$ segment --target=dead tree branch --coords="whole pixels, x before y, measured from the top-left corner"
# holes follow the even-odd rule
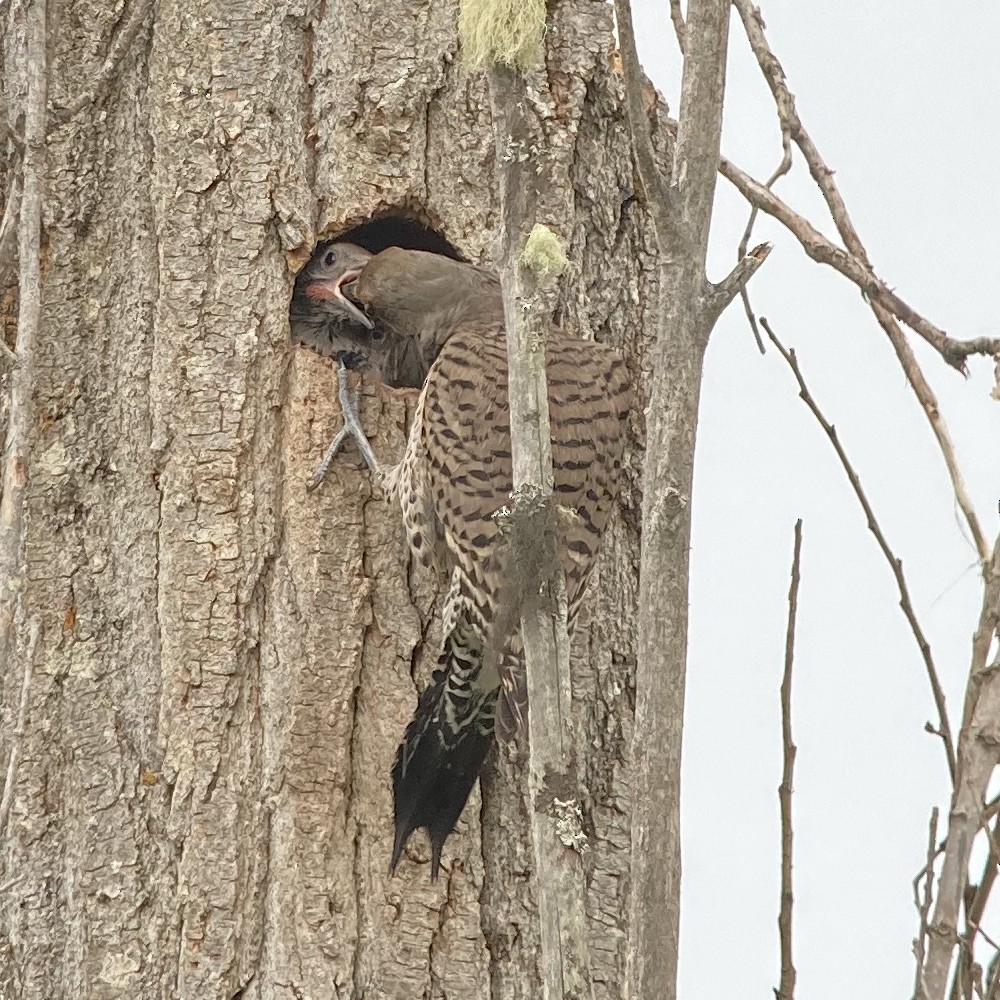
[[[973,970],[976,938],[981,936],[996,952],[999,946],[982,928],[981,924],[986,906],[996,882],[1000,860],[1000,846],[997,839],[1000,834],[1000,822],[995,819],[995,799],[985,806],[983,813],[984,826],[993,820],[992,830],[987,829],[988,851],[978,885],[968,882],[964,893],[965,905],[965,923],[960,943],[960,955],[953,974],[950,995],[954,999],[960,996],[963,982],[968,982],[974,978]]]
[[[9,662],[22,581],[24,551],[24,514],[28,477],[31,433],[33,424],[34,359],[40,321],[40,249],[41,207],[45,149],[46,69],[46,23],[45,0],[31,0],[26,11],[26,58],[28,85],[26,102],[21,213],[19,217],[19,306],[15,354],[17,362],[12,372],[8,427],[4,449],[3,492],[0,501],[0,663]]]
[[[774,98],[782,128],[801,151],[811,174],[822,194],[848,255],[867,273],[867,281],[872,286],[861,289],[882,302],[895,316],[934,346],[948,363],[960,368],[968,356],[975,353],[996,353],[1000,348],[1000,339],[981,338],[971,341],[956,341],[917,313],[874,276],[874,270],[834,179],[834,171],[827,165],[797,113],[794,97],[787,86],[782,67],[767,42],[760,11],[746,0],[732,0],[740,16],[753,52]],[[831,258],[819,261],[838,266]],[[860,287],[861,283],[856,278],[846,275]],[[760,205],[769,214],[774,214]]]
[[[859,477],[844,449],[834,426],[826,419],[806,385],[794,351],[785,348],[763,316],[760,322],[770,339],[790,368],[799,386],[800,395],[831,442],[866,517],[867,525],[874,536],[894,576],[898,589],[900,606],[909,625],[923,660],[938,714],[938,727],[935,731],[944,745],[950,776],[954,782],[956,771],[955,749],[948,716],[945,697],[934,661],[930,645],[919,623],[911,599],[901,560],[895,555],[888,542],[861,484]]]
[[[765,184],[766,190],[771,190],[776,182],[791,170],[792,164],[791,139],[785,123],[779,116],[782,144],[782,159]],[[760,353],[764,354],[765,348],[750,300],[748,287],[744,287],[740,293],[745,312]],[[738,246],[737,259],[741,259],[746,255],[759,211],[756,205],[751,205],[748,221]]]
[[[10,736],[8,760],[2,796],[0,800],[0,838],[2,838],[11,809],[18,765],[26,726],[30,690],[33,673],[33,666],[40,633],[40,623],[36,620],[32,622],[24,663],[16,722]]]
[[[742,258],[732,273],[717,286],[707,282],[705,264],[719,153],[729,20],[729,0],[692,0],[688,3],[678,127],[672,162],[660,170],[651,140],[650,124],[642,97],[643,78],[638,59],[629,0],[616,0],[615,7],[635,160],[659,247],[656,341],[652,349],[646,454],[643,478],[643,547],[640,570],[633,780],[631,934],[628,957],[627,995],[672,1000],[676,995],[680,865],[679,794],[687,636],[687,596],[689,575],[690,497],[693,475],[693,454],[704,351],[717,316],[764,261],[768,246]]]
[[[686,47],[686,26],[681,6],[680,0],[669,0],[670,12],[671,19],[681,54],[683,55]]]
[[[580,853],[561,838],[553,805],[557,787],[578,789],[573,718],[565,582],[561,568],[547,586],[551,605],[528,611],[520,618],[528,687],[529,771],[528,784],[536,876],[538,883],[544,998],[593,997],[587,946],[584,875]],[[529,117],[531,104],[522,75],[515,69],[494,65],[488,73],[496,139],[502,225],[499,260],[506,326],[514,500],[512,517],[528,517],[528,508],[537,502],[552,504],[553,474],[544,345],[547,325],[542,310],[521,308],[537,298],[537,277],[519,262],[525,241],[535,219],[538,179],[534,159],[517,155],[516,150],[531,148],[538,140]],[[508,559],[523,561],[515,552]]]
[[[972,658],[967,686],[953,795],[941,872],[938,882],[938,897],[928,931],[928,946],[922,973],[920,1000],[944,1000],[955,947],[959,943],[958,920],[968,884],[969,863],[974,841],[986,821],[986,793],[990,779],[1000,760],[1000,655],[989,662],[989,653],[1000,623],[1000,546],[994,546],[994,557],[984,569],[985,586],[980,618],[973,640]]]
[[[922,996],[921,977],[926,945],[930,912],[933,899],[934,864],[940,850],[937,846],[937,828],[939,816],[939,808],[933,807],[929,823],[926,862],[924,867],[913,880],[914,901],[919,917],[918,935],[913,942],[913,949],[917,962],[914,997]],[[921,899],[921,881],[923,881],[923,895]]]
[[[966,920],[966,935],[970,945],[977,934],[986,937],[980,926],[988,900],[995,885],[997,876],[1000,871],[1000,823],[995,817],[995,812],[991,813],[991,808],[988,804],[984,811],[984,823],[993,820],[993,826],[988,835],[988,852],[978,884],[971,886],[974,892],[971,904],[967,907]]]
[[[808,256],[815,261],[832,267],[853,283],[868,297],[881,303],[897,318],[933,346],[948,364],[964,372],[966,359],[974,354],[991,355],[1000,353],[1000,338],[982,337],[963,341],[954,339],[923,317],[871,271],[868,266],[852,254],[835,244],[777,196],[730,161],[722,158],[718,170],[750,203],[782,224],[799,243]]]
[[[968,525],[981,566],[989,562],[991,554],[969,496],[957,460],[955,449],[935,396],[924,376],[902,331],[896,322],[897,318],[931,343],[949,364],[964,372],[966,358],[973,353],[1000,355],[1000,339],[980,338],[970,341],[956,341],[922,317],[876,277],[865,247],[850,217],[831,170],[824,160],[797,113],[794,97],[787,85],[782,67],[767,42],[760,11],[747,0],[733,0],[758,63],[774,98],[783,136],[788,135],[803,154],[811,175],[818,186],[846,250],[846,255],[865,277],[868,288],[853,279],[867,293],[873,313],[890,340],[902,367],[930,423],[945,461],[958,505]],[[824,263],[834,263],[844,252],[821,237],[827,245],[823,247]],[[806,243],[798,232],[792,230],[811,257],[822,246],[811,239]],[[804,220],[797,218],[797,228],[802,231]],[[819,236],[815,229],[808,227],[810,236]],[[759,204],[748,198],[755,207]]]
[[[959,944],[958,919],[968,884],[968,868],[974,840],[987,821],[985,796],[989,781],[1000,759],[1000,656],[988,663],[988,654],[1000,623],[1000,547],[994,545],[992,559],[984,568],[985,587],[980,619],[975,636],[958,751],[954,751],[943,695],[927,642],[913,612],[900,561],[891,552],[832,425],[823,416],[808,390],[793,352],[785,349],[764,318],[760,323],[795,374],[802,397],[829,437],[867,516],[869,529],[873,532],[894,573],[900,592],[900,603],[921,650],[939,714],[939,731],[948,756],[954,791],[934,914],[928,923],[922,970],[918,970],[918,1000],[944,1000],[955,947]]]
[[[779,925],[781,968],[779,986],[776,992],[776,1000],[794,1000],[796,977],[792,945],[794,896],[793,891],[793,823],[792,810],[794,767],[797,750],[793,740],[792,727],[791,698],[796,619],[797,615],[802,535],[802,519],[796,521],[794,533],[794,548],[788,602],[789,606],[784,666],[780,692],[782,723],[783,770],[779,793],[781,821],[781,898],[779,916]]]
[[[548,321],[541,303],[539,274],[525,263],[523,251],[536,222],[541,188],[546,182],[544,112],[525,80],[529,62],[542,52],[545,8],[516,0],[522,20],[516,21],[513,8],[485,5],[463,7],[460,25],[464,40],[477,39],[473,61],[486,67],[493,116],[501,221],[497,257],[503,293],[508,362],[508,387],[514,493],[508,533],[511,550],[532,536],[531,522],[540,523],[554,507],[552,457],[545,355]],[[573,721],[565,579],[559,562],[551,578],[523,583],[525,591],[545,594],[545,602],[518,600],[528,690],[528,796],[539,905],[543,997],[547,1000],[594,997],[589,965],[585,901],[586,888],[580,848],[585,839],[579,824],[577,756]],[[496,36],[485,20],[501,15],[525,26],[515,44],[501,52],[483,41]],[[527,564],[524,553],[507,550],[506,564]],[[515,50],[520,68],[508,64]]]

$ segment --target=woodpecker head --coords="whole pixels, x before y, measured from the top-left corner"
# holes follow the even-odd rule
[[[356,282],[372,255],[361,247],[345,242],[322,244],[296,278],[290,311],[290,322],[293,342],[326,356],[336,358],[352,369],[358,369],[393,387],[421,387],[427,367],[420,362],[416,346],[409,337],[404,337],[387,325],[374,321],[350,296]]]
[[[397,351],[420,378],[413,384],[420,385],[446,342],[459,330],[503,331],[504,322],[503,304],[499,281],[493,272],[435,253],[392,246],[371,257],[354,280],[344,282],[344,294],[374,321],[376,330],[384,330],[387,351]],[[397,381],[392,385],[408,384]]]

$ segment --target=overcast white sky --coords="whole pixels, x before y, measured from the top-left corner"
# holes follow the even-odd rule
[[[797,396],[791,374],[773,349],[760,358],[740,308],[732,307],[714,332],[706,367],[694,498],[693,587],[682,814],[684,850],[681,998],[767,998],[777,983],[779,689],[794,520],[804,518],[803,570],[794,686],[796,881],[795,942],[799,1000],[909,997],[913,981],[911,942],[916,926],[910,882],[923,863],[928,815],[936,803],[947,813],[949,787],[940,743],[922,727],[936,716],[919,654],[898,607],[894,583],[826,439]],[[782,62],[802,118],[831,166],[878,272],[914,306],[958,338],[997,333],[1000,127],[1000,4],[986,3],[762,0],[769,40]],[[910,579],[915,605],[932,643],[956,729],[981,591],[973,548],[962,533],[939,452],[887,341],[853,286],[811,261],[765,218],[756,231],[776,249],[753,283],[753,301],[799,358],[814,394],[835,423]],[[980,359],[967,382],[917,342],[916,348],[950,425],[986,534],[996,537],[1000,492],[1000,404],[989,398],[991,367]],[[781,159],[772,101],[734,14],[723,154],[763,179]],[[676,112],[678,56],[664,0],[634,0],[642,61]],[[745,219],[745,207],[720,179],[713,238],[712,277],[729,269]],[[800,159],[779,193],[832,236],[820,199]]]

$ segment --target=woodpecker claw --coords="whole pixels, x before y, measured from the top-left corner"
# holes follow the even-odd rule
[[[347,380],[348,370],[342,359],[337,370],[340,401],[344,423],[328,448],[307,487],[307,491],[313,492],[324,480],[334,457],[348,437],[352,437],[356,442],[359,450],[366,463],[374,473],[379,473],[380,467],[370,443],[361,425],[359,416],[360,386],[352,392],[348,386]]]

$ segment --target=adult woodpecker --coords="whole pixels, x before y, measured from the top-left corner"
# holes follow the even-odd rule
[[[513,741],[526,715],[526,693],[516,615],[502,612],[513,568],[505,568],[503,539],[495,514],[509,502],[513,488],[507,386],[507,354],[500,284],[494,273],[441,255],[392,247],[374,255],[350,244],[322,246],[297,280],[291,315],[293,338],[389,385],[422,385],[404,457],[384,480],[401,507],[409,546],[417,560],[449,575],[443,646],[430,686],[423,692],[399,748],[393,769],[395,839],[390,867],[394,871],[411,832],[422,826],[430,833],[433,879],[438,875],[442,846],[456,825],[493,740]],[[618,489],[631,390],[623,359],[611,349],[552,326],[545,345],[555,498],[575,515],[565,519],[557,553],[566,577],[569,625],[571,629]]]

